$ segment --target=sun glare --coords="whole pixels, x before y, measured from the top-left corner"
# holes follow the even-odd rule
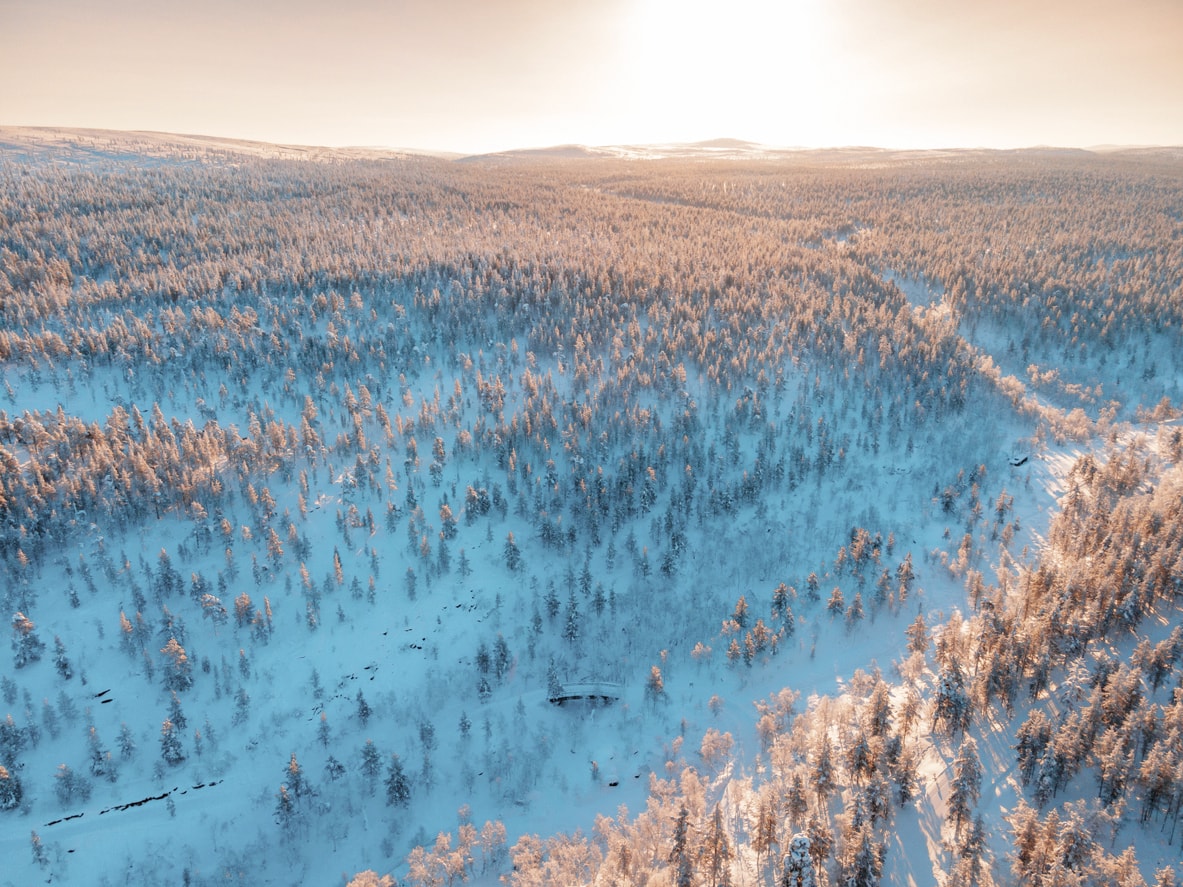
[[[824,117],[842,88],[842,79],[828,53],[830,29],[821,0],[789,0],[779,3],[745,0],[723,3],[712,0],[641,0],[631,11],[625,24],[627,45],[626,78],[618,87],[630,104],[635,121],[650,133],[668,132],[670,138],[697,138],[724,135],[751,138],[766,138],[795,131],[794,118],[804,126]]]

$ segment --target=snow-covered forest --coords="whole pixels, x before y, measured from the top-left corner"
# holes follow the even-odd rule
[[[456,160],[85,132],[0,131],[0,593],[11,645],[0,666],[0,883],[476,885],[1179,885],[1183,874],[1183,162],[1178,152],[819,152],[722,159],[509,154]]]

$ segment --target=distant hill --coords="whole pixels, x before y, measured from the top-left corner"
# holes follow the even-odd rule
[[[25,156],[40,156],[52,153],[56,161],[63,162],[123,158],[140,162],[183,162],[218,155],[225,157],[242,156],[282,159],[330,160],[335,159],[384,159],[420,155],[451,159],[462,155],[397,148],[373,147],[333,147],[281,144],[204,135],[62,127],[0,126],[0,152]]]
[[[1079,157],[1122,155],[1150,161],[1183,159],[1183,146],[1129,146],[1107,145],[1084,148],[1041,146],[1014,149],[958,148],[900,149],[865,146],[841,146],[822,148],[774,146],[735,138],[724,137],[694,142],[602,145],[565,144],[513,149],[475,155],[404,147],[362,146],[335,147],[273,143],[208,135],[68,127],[0,126],[0,156],[51,157],[56,163],[85,162],[119,159],[139,164],[182,163],[237,156],[282,159],[331,160],[374,160],[421,157],[467,162],[503,162],[519,160],[585,160],[608,159],[653,160],[774,160],[824,166],[872,166],[903,162],[962,161],[992,156]]]

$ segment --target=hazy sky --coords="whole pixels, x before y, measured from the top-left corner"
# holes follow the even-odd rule
[[[159,130],[322,145],[387,145],[473,152],[564,143],[611,144],[736,137],[780,145],[991,146],[1130,144],[1183,144],[1183,0],[511,0],[0,0],[0,123]]]

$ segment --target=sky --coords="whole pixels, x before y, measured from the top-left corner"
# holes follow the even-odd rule
[[[607,145],[739,138],[778,146],[1001,147],[1183,143],[1183,0],[571,0],[0,0],[0,124],[140,129],[302,144],[387,146],[473,153],[573,143]]]

